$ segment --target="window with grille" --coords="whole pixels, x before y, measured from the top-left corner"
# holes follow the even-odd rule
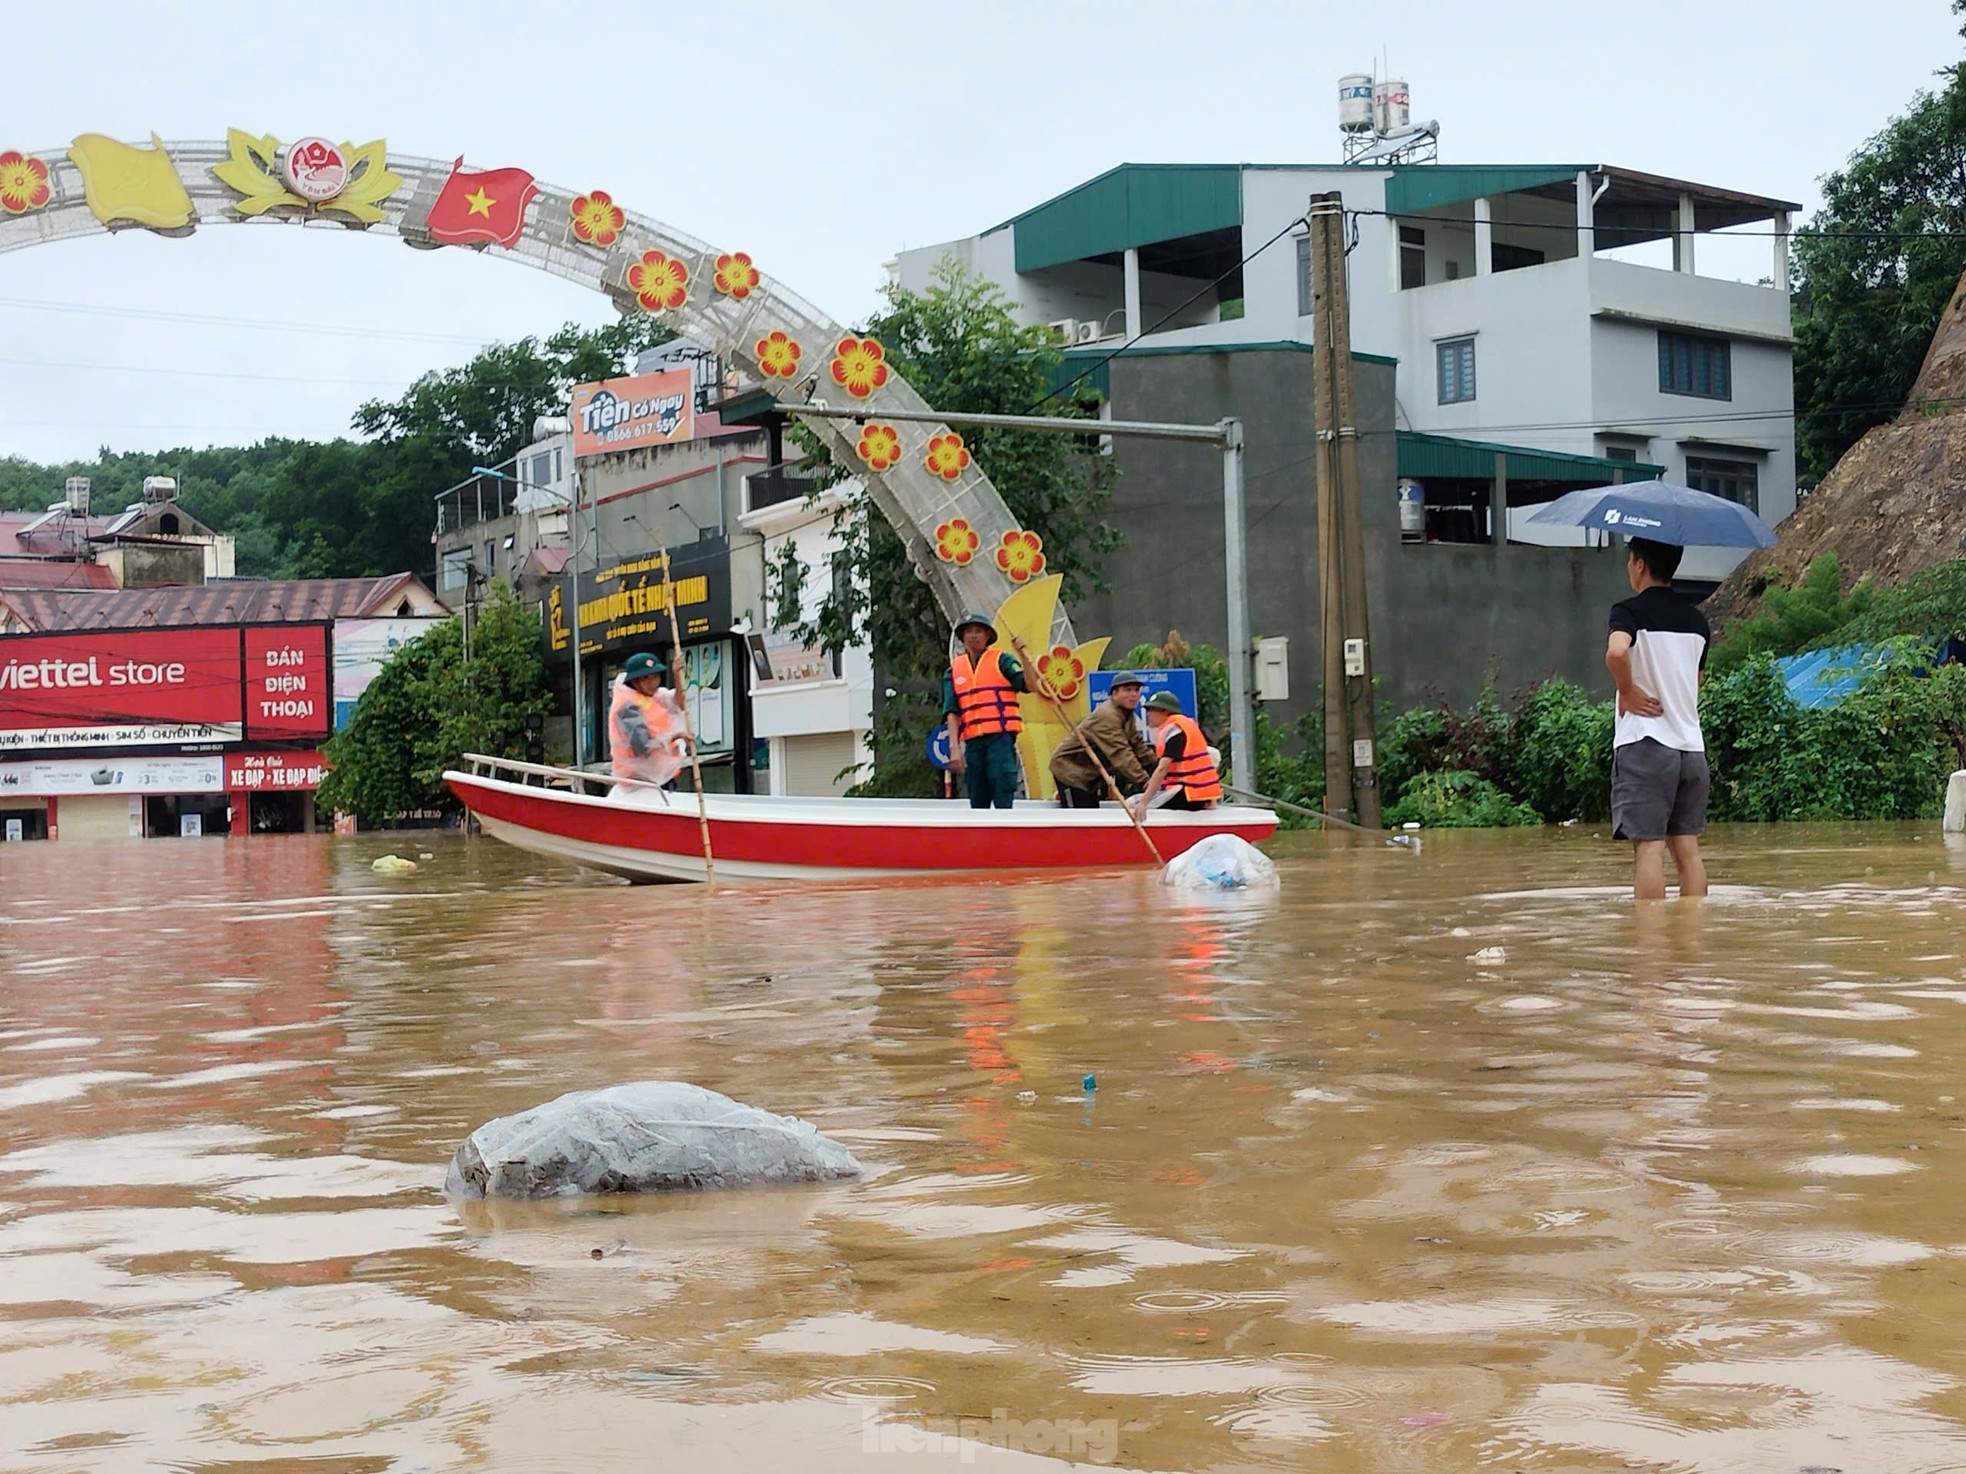
[[[1661,331],[1658,335],[1659,385],[1661,392],[1731,401],[1731,363],[1730,344],[1725,340]]]
[[[1468,337],[1436,343],[1438,394],[1438,402],[1442,405],[1474,401],[1476,396],[1475,338]]]
[[[1689,457],[1686,461],[1686,484],[1691,488],[1725,498],[1758,512],[1758,467],[1752,463]]]

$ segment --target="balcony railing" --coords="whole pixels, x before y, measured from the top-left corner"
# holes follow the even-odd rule
[[[772,506],[804,499],[819,488],[814,478],[788,473],[779,467],[747,475],[744,479],[747,511],[755,512]]]

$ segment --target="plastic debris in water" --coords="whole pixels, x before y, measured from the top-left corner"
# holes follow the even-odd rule
[[[1482,966],[1491,966],[1506,963],[1508,956],[1506,949],[1500,947],[1490,946],[1479,950],[1466,959]]]
[[[1219,834],[1205,838],[1168,862],[1162,876],[1163,885],[1188,889],[1234,890],[1276,887],[1279,881],[1275,864],[1256,847],[1235,835]]]
[[[1096,1076],[1089,1073],[1083,1077],[1083,1090],[1088,1093],[1096,1092],[1097,1087]]]
[[[1026,1105],[1037,1103],[1038,1096],[1036,1091],[1027,1089],[1019,1092],[1015,1098],[1018,1103]]]
[[[413,872],[418,868],[416,862],[393,854],[377,857],[371,864],[372,871],[383,873],[402,873]]]

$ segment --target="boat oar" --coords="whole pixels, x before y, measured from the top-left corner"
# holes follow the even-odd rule
[[[700,830],[706,869],[706,884],[714,890],[714,867],[711,838],[707,818],[707,805],[692,720],[687,702],[683,672],[678,669],[676,685],[678,703],[683,715],[694,781],[697,790]],[[658,540],[658,549],[663,559],[665,604],[671,629],[675,657],[680,666],[684,654],[676,611],[672,567],[666,547]]]
[[[1012,642],[1038,690],[1067,725],[1069,732],[1077,732],[1079,723],[1074,723],[1062,701],[1031,660],[1023,641],[1013,634]],[[1139,817],[1121,797],[1120,803],[1157,865],[1165,868],[1166,862]],[[1118,798],[1120,792],[1119,787],[1106,768],[1090,741],[1083,741],[1084,749],[1106,787]]]
[[[1311,808],[1224,784],[1222,789],[1235,797],[1304,815],[1327,825],[1332,825],[1382,840],[1388,844],[1405,848],[1414,853],[1420,851],[1420,841],[1417,836],[1404,834],[1395,835],[1350,822]]]

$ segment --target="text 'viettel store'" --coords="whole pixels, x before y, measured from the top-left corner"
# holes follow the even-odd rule
[[[314,826],[313,795],[324,769],[320,745],[331,732],[334,710],[331,626],[325,622],[19,635],[0,639],[0,840],[120,838],[304,831]]]

